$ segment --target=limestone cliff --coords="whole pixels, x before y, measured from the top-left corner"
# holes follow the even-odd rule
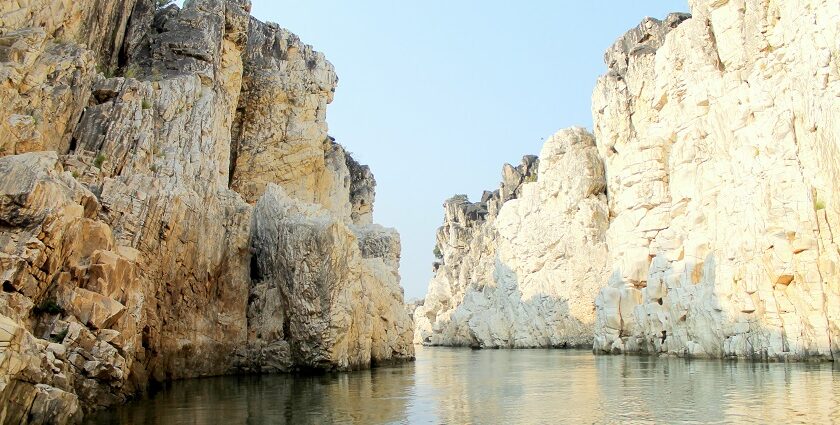
[[[840,74],[840,2],[820,0],[771,1],[767,0],[691,0],[691,14],[672,14],[662,21],[649,18],[620,38],[604,55],[609,72],[598,80],[592,99],[596,159],[569,163],[564,169],[594,173],[588,184],[574,185],[581,172],[546,174],[553,153],[573,149],[556,149],[557,135],[543,149],[538,182],[525,184],[519,199],[504,203],[497,215],[459,199],[447,202],[445,224],[437,236],[443,257],[424,304],[416,309],[416,343],[491,346],[554,346],[559,342],[583,340],[586,331],[597,352],[646,352],[679,355],[773,359],[830,359],[840,351],[840,275],[836,230],[840,224]],[[559,311],[581,322],[557,321]],[[470,210],[487,219],[469,220]]]
[[[338,80],[327,59],[284,29],[250,18],[248,0],[196,0],[160,8],[154,0],[114,2],[50,0],[28,0],[0,4],[0,279],[0,423],[60,423],[77,421],[84,412],[124,401],[153,381],[230,373],[313,369],[348,370],[412,357],[411,320],[403,305],[398,271],[400,246],[397,232],[371,224],[375,182],[369,169],[356,163],[327,133],[325,114]]]
[[[603,166],[597,154],[593,137],[582,128],[558,132],[545,143],[538,162],[536,157],[525,157],[519,167],[506,165],[503,170],[503,182],[500,191],[486,193],[483,202],[472,204],[462,195],[445,202],[445,220],[437,235],[437,248],[441,254],[425,303],[415,311],[415,342],[433,345],[459,345],[485,347],[544,347],[588,346],[591,342],[595,319],[592,301],[604,279],[607,255],[604,237],[607,224],[607,215]]]
[[[592,99],[598,149],[606,164],[611,220],[608,236],[611,279],[599,298],[595,350],[763,358],[830,358],[840,350],[840,297],[840,255],[835,234],[840,225],[840,129],[840,2],[825,0],[799,0],[780,2],[766,0],[716,1],[691,1],[692,18],[679,17],[662,23],[649,20],[620,40],[606,53],[610,72],[599,80]]]

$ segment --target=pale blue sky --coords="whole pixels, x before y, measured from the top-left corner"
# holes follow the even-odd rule
[[[323,53],[334,64],[340,79],[335,99],[328,111],[329,132],[361,162],[370,165],[378,182],[374,219],[384,225],[397,228],[402,236],[402,281],[407,297],[423,297],[432,274],[434,234],[442,222],[442,202],[455,193],[467,193],[473,201],[485,190],[498,188],[503,163],[517,164],[524,154],[538,154],[544,139],[559,129],[577,124],[591,129],[590,97],[596,78],[604,72],[603,52],[614,40],[646,16],[662,18],[670,11],[688,11],[686,0],[584,1],[464,1],[308,0],[287,1],[253,0],[253,13],[259,20],[276,22],[299,35],[301,39]]]

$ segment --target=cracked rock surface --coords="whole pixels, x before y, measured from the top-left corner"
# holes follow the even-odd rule
[[[438,232],[439,261],[425,300],[414,311],[417,344],[493,347],[561,346],[587,340],[600,353],[658,353],[683,356],[748,358],[770,360],[832,359],[840,350],[840,253],[836,234],[840,224],[840,30],[840,5],[836,1],[692,0],[690,14],[671,14],[663,20],[648,18],[617,40],[604,56],[609,71],[598,80],[592,98],[594,137],[588,135],[595,159],[568,161],[551,173],[558,154],[567,155],[575,150],[557,141],[558,137],[570,140],[568,130],[549,140],[542,150],[537,181],[518,185],[522,170],[506,165],[501,192],[489,193],[477,204],[458,196],[446,202],[444,225]]]
[[[591,303],[605,280],[607,253],[605,239],[608,218],[603,165],[598,155],[593,136],[584,129],[576,128],[558,132],[547,141],[538,159],[527,155],[520,166],[504,165],[500,190],[485,193],[483,201],[471,204],[464,196],[457,196],[445,202],[445,220],[437,235],[437,248],[440,258],[435,265],[436,273],[423,304],[413,312],[416,325],[415,342],[430,345],[525,348],[538,347],[578,347],[591,345],[596,313]]]
[[[839,292],[837,229],[840,224],[840,127],[837,120],[840,109],[840,5],[834,1],[799,0],[780,3],[761,0],[719,1],[691,1],[692,18],[677,15],[660,22],[647,20],[614,45],[607,54],[610,71],[598,81],[593,97],[593,112],[598,149],[606,165],[611,222],[607,237],[610,252],[609,283],[596,300],[598,312],[594,348],[603,352],[645,352],[695,356],[776,359],[832,358],[838,351]]]
[[[0,4],[0,197],[0,423],[75,423],[90,411],[119,403],[143,391],[150,382],[240,372],[283,372],[301,369],[349,370],[413,358],[412,325],[399,283],[399,234],[371,223],[375,182],[369,168],[359,165],[327,134],[326,111],[337,81],[332,65],[322,55],[279,26],[252,19],[248,0],[198,0],[159,9],[153,0],[116,2],[45,0],[25,0]],[[308,265],[320,267],[318,276],[304,271]]]

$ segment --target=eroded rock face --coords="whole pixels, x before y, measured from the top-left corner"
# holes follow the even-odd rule
[[[0,100],[0,156],[39,150],[53,150],[64,152],[70,143],[70,135],[89,98],[90,87],[98,67],[108,72],[117,63],[117,54],[123,41],[123,35],[135,1],[103,2],[60,0],[23,0],[3,3],[0,7]]]
[[[83,413],[127,400],[150,382],[236,372],[285,371],[303,368],[342,370],[413,358],[412,323],[403,306],[398,272],[399,238],[395,231],[371,225],[374,177],[326,135],[325,110],[336,81],[330,63],[287,31],[250,18],[247,0],[198,0],[160,9],[153,0],[97,5],[102,2],[21,2],[20,14],[0,8],[0,145],[0,280],[0,422],[61,423],[78,421]],[[280,139],[268,134],[272,126],[258,120],[289,110],[289,124],[276,127]],[[299,263],[327,267],[322,276],[300,273]],[[290,249],[295,243],[315,245],[307,252]],[[308,153],[280,149],[291,141]],[[326,295],[342,296],[324,304],[312,305]],[[285,216],[265,216],[281,210]]]
[[[594,138],[583,129],[569,129],[557,133],[547,141],[541,153],[538,168],[536,157],[525,157],[521,166],[504,166],[502,189],[496,193],[486,193],[484,202],[471,204],[462,196],[446,201],[444,226],[438,230],[438,248],[442,255],[424,303],[415,310],[414,317],[417,328],[414,342],[433,345],[464,345],[484,347],[561,347],[590,345],[595,321],[593,299],[605,281],[607,215],[603,166],[595,148]]]
[[[256,261],[254,265],[257,285],[253,289],[249,321],[257,325],[250,328],[253,353],[266,358],[265,349],[286,352],[288,367],[299,369],[358,369],[377,363],[408,359],[414,355],[411,340],[413,326],[407,313],[402,306],[402,291],[399,285],[398,262],[391,257],[399,252],[399,239],[396,232],[377,227],[352,228],[321,206],[303,203],[288,196],[279,186],[271,185],[255,207],[252,244]],[[264,320],[264,313],[279,315],[278,319]]]
[[[309,202],[320,203],[335,212],[346,211],[347,197],[338,198],[330,196],[335,182],[330,176],[327,156],[333,147],[327,132],[326,107],[332,100],[337,81],[335,70],[322,54],[301,42],[297,36],[274,24],[250,25],[245,61],[248,69],[243,76],[243,96],[238,109],[234,143],[236,154],[231,179],[232,187],[250,202],[256,202],[269,183],[280,184],[290,196]]]
[[[137,250],[117,244],[109,226],[95,218],[102,210],[94,195],[62,169],[55,152],[35,152],[0,158],[3,229],[2,235],[3,295],[0,299],[0,321],[4,336],[0,346],[0,397],[4,402],[0,417],[5,422],[60,422],[81,417],[80,398],[87,402],[87,408],[115,403],[138,387],[128,378],[142,367],[136,356],[141,343],[141,325],[145,320],[145,293],[136,263]]]
[[[541,322],[563,306],[532,314],[533,304],[519,294],[532,278],[547,298],[576,300],[578,312],[595,303],[594,344],[595,352],[639,352],[694,356],[769,359],[831,359],[838,351],[839,252],[834,230],[840,220],[838,177],[840,160],[838,116],[840,109],[840,46],[837,42],[840,3],[818,0],[785,2],[692,0],[692,15],[674,13],[662,21],[648,18],[617,41],[604,56],[610,71],[599,79],[592,98],[597,154],[604,167],[577,167],[592,172],[606,189],[601,206],[577,200],[575,205],[547,196],[532,197],[532,185],[485,196],[507,202],[496,215],[491,208],[456,198],[447,202],[445,226],[438,234],[443,257],[424,304],[415,309],[416,343],[491,346],[548,346],[580,334],[570,325],[557,332],[559,339],[538,338]],[[573,199],[591,199],[591,184],[575,185],[578,173],[545,175],[547,158],[542,158],[538,188]],[[506,166],[504,176],[517,186],[517,172]],[[570,281],[584,285],[558,297]],[[564,280],[546,270],[565,270]],[[588,220],[570,219],[584,213]]]
[[[599,295],[595,350],[610,352],[646,352],[718,357],[727,356],[758,358],[830,358],[837,352],[840,279],[837,270],[839,258],[835,230],[840,222],[839,150],[840,54],[838,27],[840,4],[833,1],[697,1],[691,1],[692,18],[670,17],[665,22],[649,21],[617,43],[607,55],[610,72],[599,80],[592,99],[598,148],[606,164],[611,222],[607,238],[611,258],[609,287]]]
[[[360,164],[347,154],[346,159],[346,165],[349,171],[350,177],[350,200],[352,207],[351,219],[356,224],[372,224],[373,205],[375,200],[375,195],[376,181],[370,169],[367,165]]]

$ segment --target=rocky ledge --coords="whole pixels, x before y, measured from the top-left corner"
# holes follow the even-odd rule
[[[360,165],[327,134],[326,113],[338,80],[332,66],[322,55],[279,26],[252,19],[248,0],[192,0],[182,8],[153,0],[99,1],[28,0],[0,3],[0,385],[0,423],[74,423],[90,411],[124,401],[154,381],[243,372],[280,372],[296,370],[346,370],[413,358],[412,325],[399,283],[400,241],[396,231],[371,224],[375,182],[368,167]]]

